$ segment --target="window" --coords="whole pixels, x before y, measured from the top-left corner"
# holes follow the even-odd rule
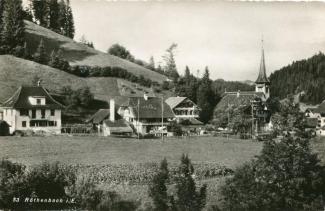
[[[55,116],[55,111],[56,110],[52,109],[51,109],[50,113],[51,111],[51,116]]]
[[[35,127],[36,126],[35,121],[30,121],[30,127]]]
[[[36,99],[36,103],[37,105],[41,105],[41,99]]]
[[[48,126],[52,127],[57,126],[57,122],[55,121],[49,121],[48,124]]]
[[[45,109],[42,109],[41,112],[41,118],[44,119],[45,117]]]
[[[26,121],[22,121],[22,127],[26,127]]]
[[[21,109],[20,112],[20,116],[28,116],[29,115],[28,110],[24,109]]]
[[[36,110],[32,110],[32,118],[36,118]]]

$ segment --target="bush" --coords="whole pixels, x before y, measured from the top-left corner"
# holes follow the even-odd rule
[[[295,139],[287,137],[279,142],[273,141],[269,141],[265,142],[261,154],[257,158],[246,164],[236,170],[233,178],[227,179],[226,183],[222,188],[222,192],[225,198],[224,209],[229,210],[318,210],[322,210],[324,206],[323,198],[325,193],[325,174],[324,167],[321,166],[316,154],[312,153],[309,146],[309,140],[303,139]]]

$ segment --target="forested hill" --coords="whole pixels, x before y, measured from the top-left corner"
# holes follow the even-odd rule
[[[325,98],[325,56],[321,51],[319,53],[307,59],[296,61],[291,64],[280,69],[274,72],[270,75],[271,87],[271,96],[275,97],[284,98],[291,94],[295,94],[303,92],[305,94],[301,97],[301,101],[307,103],[316,104],[322,102]]]

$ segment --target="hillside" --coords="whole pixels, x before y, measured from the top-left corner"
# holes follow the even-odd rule
[[[31,85],[34,77],[37,76],[42,79],[42,85],[51,91],[55,93],[65,86],[71,86],[74,90],[82,87],[89,86],[91,90],[94,94],[96,99],[105,101],[112,97],[121,96],[116,98],[122,100],[124,96],[142,96],[146,92],[151,92],[151,90],[149,89],[122,79],[106,77],[81,78],[48,66],[43,65],[30,61],[22,59],[9,55],[0,55],[0,102],[2,102],[11,96],[20,85]]]
[[[69,61],[70,65],[79,65],[98,66],[102,67],[109,66],[114,66],[123,68],[134,74],[138,76],[142,75],[147,78],[160,83],[166,80],[166,76],[160,74],[156,72],[152,71],[134,63],[128,61],[115,56],[110,55],[99,51],[77,42],[71,39],[56,33],[50,30],[28,21],[25,21],[26,32],[26,37],[27,45],[28,49],[32,49],[30,53],[33,54],[39,44],[40,40],[43,39],[47,53],[50,55],[53,50],[61,49],[64,58]]]
[[[280,69],[274,72],[270,75],[271,87],[271,96],[275,97],[279,97],[281,99],[285,98],[289,95],[294,95],[299,93],[303,93],[301,99],[301,101],[306,103],[317,104],[322,102],[325,98],[325,56],[323,53],[319,53],[307,59],[296,61],[291,64]]]

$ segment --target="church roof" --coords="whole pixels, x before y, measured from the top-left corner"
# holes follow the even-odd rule
[[[259,74],[257,80],[256,79],[255,83],[270,83],[270,82],[267,77],[266,72],[265,64],[264,49],[262,48],[261,62],[260,63]]]
[[[264,94],[265,93],[260,92],[248,91],[244,92],[229,92],[225,93],[225,94],[217,105],[215,109],[215,111],[220,110],[218,111],[223,111],[229,107],[238,107],[247,106],[251,104],[251,100],[253,100],[257,98],[263,98]]]

